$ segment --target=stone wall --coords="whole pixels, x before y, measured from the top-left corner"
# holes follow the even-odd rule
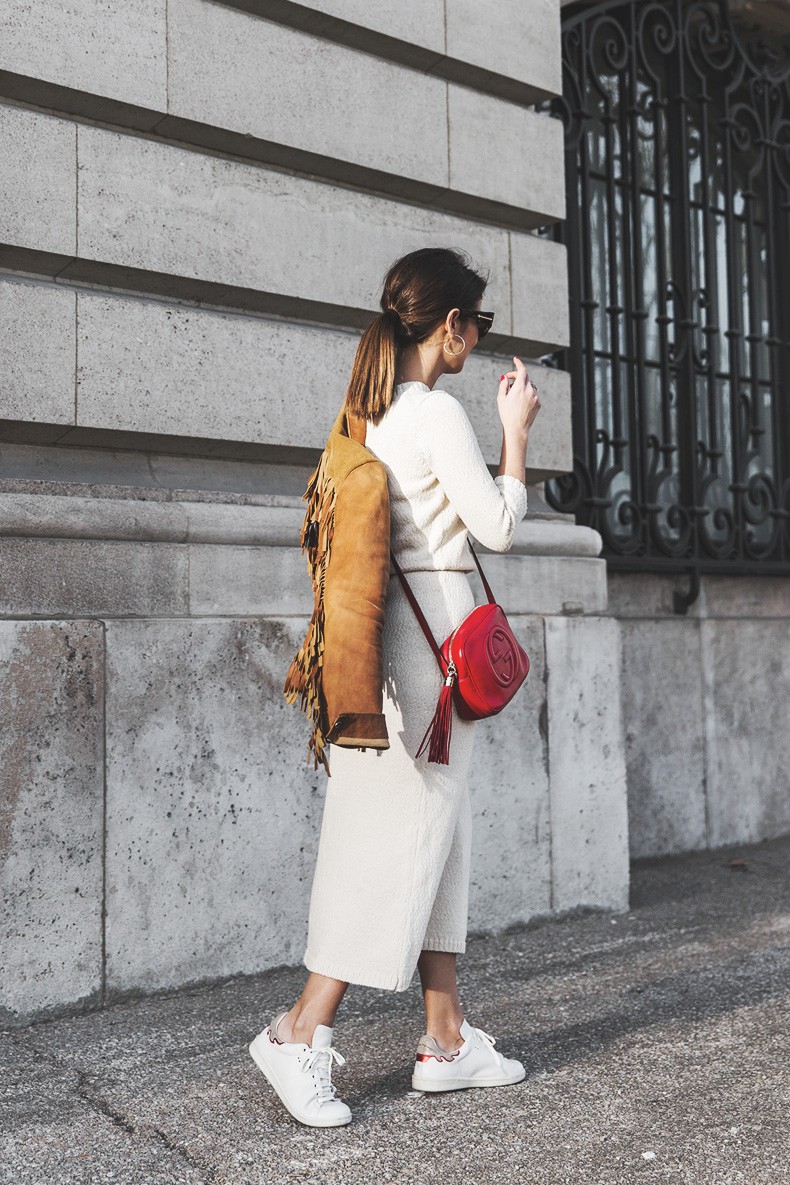
[[[459,245],[491,273],[486,303],[497,310],[496,327],[451,386],[468,410],[494,474],[502,435],[493,399],[499,375],[518,351],[540,385],[544,410],[529,443],[530,512],[507,555],[484,555],[487,574],[534,661],[530,679],[506,717],[480,724],[474,771],[476,825],[470,927],[494,928],[578,906],[623,910],[628,896],[627,808],[619,694],[620,638],[606,607],[606,573],[598,535],[548,511],[541,482],[571,467],[570,377],[538,360],[569,341],[565,248],[531,232],[565,215],[562,126],[530,108],[561,89],[558,0],[503,0],[495,13],[464,0],[413,0],[384,7],[343,0],[302,5],[284,0],[75,0],[54,7],[7,0],[0,14],[0,666],[8,726],[2,731],[2,883],[6,902],[1,1006],[12,1023],[54,1009],[99,1005],[121,995],[300,962],[326,775],[306,764],[308,724],[281,696],[285,671],[305,632],[311,608],[309,578],[298,544],[304,487],[340,405],[359,333],[374,311],[383,275],[396,256],[421,245]]]
[[[672,592],[687,588],[688,578],[629,574],[609,574],[609,610],[619,621],[622,640],[622,695],[628,782],[630,845],[632,857],[659,855],[777,837],[790,832],[790,732],[787,725],[790,696],[790,581],[783,577],[703,576],[700,595],[684,617],[672,612]]]

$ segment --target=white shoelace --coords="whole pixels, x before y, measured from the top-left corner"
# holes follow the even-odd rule
[[[501,1064],[501,1054],[493,1049],[496,1042],[496,1038],[479,1028],[474,1028],[474,1032],[489,1046],[495,1061],[499,1064]]]
[[[331,1081],[331,1068],[333,1059],[339,1065],[345,1064],[346,1059],[332,1046],[311,1050],[302,1063],[301,1069],[306,1072],[316,1066],[318,1070],[319,1088],[316,1096],[319,1102],[330,1101],[336,1097],[336,1087]]]

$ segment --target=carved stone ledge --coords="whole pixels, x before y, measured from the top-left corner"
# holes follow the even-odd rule
[[[279,547],[297,546],[305,509],[300,500],[290,496],[263,495],[252,504],[246,494],[243,501],[217,501],[185,497],[163,501],[148,497],[117,497],[5,491],[0,493],[0,536],[62,538]],[[540,514],[517,524],[510,554],[526,555],[596,557],[601,549],[601,536],[591,528],[577,526],[563,517]]]

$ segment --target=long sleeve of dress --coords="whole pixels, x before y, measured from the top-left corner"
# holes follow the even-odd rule
[[[450,505],[474,537],[492,551],[505,552],[510,548],[516,523],[523,519],[527,511],[527,491],[524,482],[510,475],[491,476],[470,420],[461,402],[445,390],[434,390],[428,394],[419,407],[418,420],[419,441],[431,471],[437,479]]]

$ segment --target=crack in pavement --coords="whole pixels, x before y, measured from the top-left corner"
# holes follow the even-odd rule
[[[163,1130],[154,1126],[136,1125],[126,1117],[122,1111],[114,1107],[95,1087],[96,1074],[71,1065],[48,1050],[41,1049],[27,1038],[18,1033],[10,1033],[13,1042],[39,1061],[76,1078],[75,1096],[83,1100],[92,1110],[108,1119],[136,1143],[155,1137],[160,1145],[183,1160],[189,1169],[200,1174],[202,1185],[213,1185],[216,1180],[216,1171],[213,1167],[199,1164],[185,1148],[177,1143]]]

